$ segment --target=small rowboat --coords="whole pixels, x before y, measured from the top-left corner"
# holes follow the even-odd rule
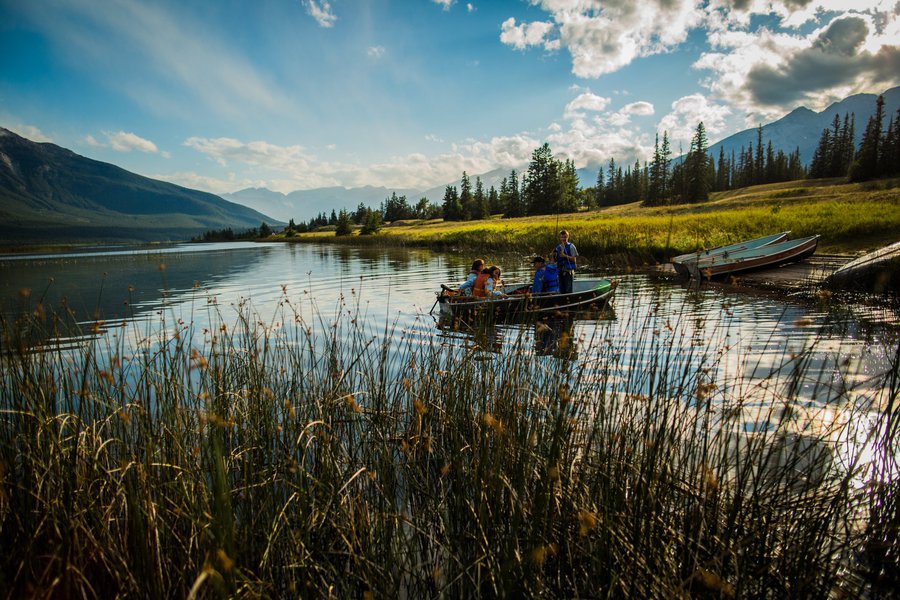
[[[900,241],[859,257],[836,270],[825,280],[824,285],[831,287],[841,287],[851,289],[865,289],[877,292],[883,292],[889,290],[900,290]]]
[[[686,277],[691,275],[689,265],[698,261],[715,257],[727,256],[737,252],[754,249],[781,242],[786,240],[790,231],[775,234],[737,243],[680,255],[671,259],[671,262],[678,273]]]
[[[573,292],[564,294],[552,292],[533,294],[526,290],[531,286],[525,286],[506,296],[483,298],[460,295],[445,286],[437,295],[437,302],[442,314],[451,316],[504,318],[510,316],[531,314],[538,315],[566,311],[600,310],[606,306],[613,296],[617,282],[607,279],[577,280],[573,282]]]
[[[756,269],[775,267],[802,260],[813,254],[817,247],[819,235],[769,244],[756,248],[743,250],[704,258],[686,264],[691,276],[697,279],[710,278]]]

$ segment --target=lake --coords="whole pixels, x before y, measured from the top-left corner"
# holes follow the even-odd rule
[[[866,397],[889,367],[896,315],[891,309],[829,298],[797,300],[716,285],[696,288],[639,274],[602,274],[620,281],[611,310],[589,318],[557,319],[538,325],[508,324],[471,328],[445,323],[430,314],[440,284],[463,281],[473,257],[418,249],[388,249],[327,245],[234,242],[213,244],[187,244],[142,250],[107,248],[58,254],[5,256],[0,259],[0,294],[4,319],[40,305],[48,312],[66,307],[82,326],[86,340],[97,330],[114,337],[149,336],[160,324],[190,323],[197,332],[211,329],[216,321],[235,321],[240,311],[251,311],[260,322],[283,328],[291,325],[283,313],[285,302],[309,324],[334,324],[342,315],[376,337],[391,331],[394,341],[450,344],[484,362],[523,346],[551,361],[565,360],[582,382],[601,381],[604,386],[626,386],[631,392],[656,386],[661,373],[668,377],[704,379],[704,385],[750,398],[757,397],[772,379],[782,382],[800,360],[805,374],[796,391],[814,409],[836,419],[833,403],[850,392]],[[500,260],[505,281],[527,281],[531,275],[528,257],[507,256]],[[770,417],[748,410],[747,431],[768,427]],[[77,335],[65,343],[80,343]]]
[[[610,276],[620,281],[611,308],[599,313],[558,316],[539,321],[466,326],[431,315],[437,288],[463,279],[473,257],[452,253],[330,245],[233,243],[90,251],[0,258],[2,334],[24,326],[25,344],[0,335],[1,363],[0,502],[6,548],[26,548],[22,564],[43,564],[78,531],[84,547],[70,552],[81,573],[98,567],[95,555],[117,555],[103,564],[128,566],[127,582],[153,583],[163,573],[182,597],[213,568],[254,580],[270,595],[292,595],[315,584],[351,597],[376,584],[390,596],[470,596],[484,576],[510,588],[545,572],[551,596],[581,596],[605,588],[640,597],[683,595],[691,578],[725,595],[822,597],[840,580],[848,597],[878,596],[878,573],[896,572],[880,548],[895,548],[897,348],[897,314],[885,305],[823,294],[784,296],[714,284],[695,287],[641,273],[579,273],[579,277]],[[510,283],[530,277],[528,256],[493,257]],[[80,325],[50,333],[57,313]]]

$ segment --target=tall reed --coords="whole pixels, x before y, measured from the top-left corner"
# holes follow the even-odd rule
[[[231,317],[209,300],[209,329],[199,330],[163,311],[153,325],[100,326],[73,345],[60,336],[37,347],[21,341],[45,316],[33,313],[15,322],[3,321],[4,349],[0,409],[0,592],[6,597],[217,597],[242,596],[573,597],[818,597],[885,593],[898,572],[896,434],[898,356],[869,395],[849,386],[815,389],[819,406],[847,405],[850,417],[830,423],[816,417],[802,391],[806,383],[824,380],[809,351],[783,355],[782,366],[764,380],[746,380],[724,363],[725,331],[686,346],[670,344],[639,323],[626,354],[608,339],[562,340],[595,348],[590,364],[536,356],[526,335],[496,356],[392,329],[374,333],[363,326],[358,302],[352,293],[334,321],[302,306],[286,293],[275,317],[263,320],[248,301]],[[759,433],[743,431],[748,413],[769,425]],[[818,424],[813,428],[796,427],[802,417]]]

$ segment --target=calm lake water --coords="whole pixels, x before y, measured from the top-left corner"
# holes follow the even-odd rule
[[[582,383],[639,391],[664,377],[671,379],[673,388],[685,380],[703,380],[706,386],[745,398],[748,411],[744,426],[748,432],[771,426],[768,385],[792,385],[808,405],[812,421],[851,419],[870,412],[865,404],[875,401],[896,348],[896,313],[835,298],[795,300],[708,284],[698,289],[640,274],[602,274],[620,281],[611,310],[600,315],[535,324],[510,324],[471,329],[453,327],[429,314],[441,283],[462,282],[473,257],[420,250],[286,244],[227,243],[219,244],[189,244],[146,250],[100,249],[92,252],[0,257],[0,308],[7,322],[23,310],[33,311],[40,303],[48,312],[66,306],[89,332],[95,320],[103,320],[104,335],[125,336],[136,330],[148,334],[164,320],[194,324],[196,332],[213,325],[215,314],[227,322],[249,307],[260,322],[284,328],[294,326],[283,316],[285,301],[309,323],[333,324],[342,313],[375,336],[392,331],[392,339],[456,347],[489,364],[496,357],[526,348],[546,362],[547,368],[566,368],[578,373]],[[532,272],[526,256],[487,257],[502,265],[506,281],[526,281]],[[858,399],[858,406],[846,407],[848,399]],[[801,363],[802,377],[792,376]],[[581,272],[581,278],[602,276]]]

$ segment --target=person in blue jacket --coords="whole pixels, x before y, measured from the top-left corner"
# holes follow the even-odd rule
[[[543,257],[539,256],[535,256],[532,261],[536,269],[532,289],[532,293],[549,292],[558,292],[560,288],[556,265],[547,265]]]
[[[555,249],[553,253],[553,257],[558,267],[560,291],[563,293],[572,293],[574,274],[578,252],[573,243],[569,242],[569,233],[565,230],[559,231],[559,239],[560,243]]]

